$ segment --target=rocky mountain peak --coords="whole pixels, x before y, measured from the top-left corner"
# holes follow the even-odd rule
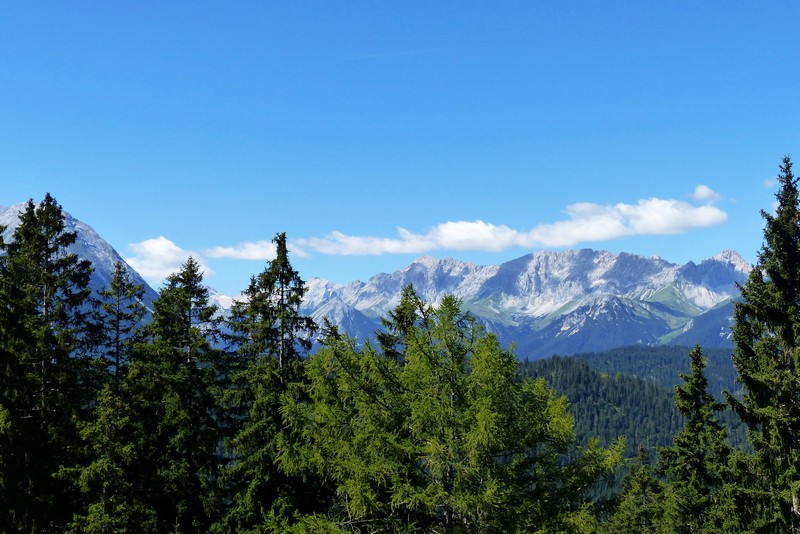
[[[698,265],[691,262],[683,266],[655,257],[583,249],[576,250],[536,252],[499,265],[481,266],[448,258],[421,257],[399,272],[376,275],[364,283],[356,282],[343,287],[313,280],[306,302],[308,313],[318,315],[328,301],[335,300],[338,316],[346,306],[373,320],[373,330],[379,328],[379,322],[398,302],[403,287],[411,282],[423,300],[435,304],[446,294],[453,294],[462,300],[464,308],[468,309],[504,340],[525,348],[530,356],[543,355],[548,351],[567,353],[574,348],[600,350],[632,343],[655,344],[668,341],[679,334],[690,338],[696,325],[703,325],[704,331],[714,331],[699,317],[730,303],[737,295],[736,283],[744,282],[746,264],[736,252],[727,251]],[[368,337],[372,332],[353,332],[361,339]],[[723,320],[716,311],[713,321]]]
[[[66,211],[62,210],[66,232],[73,232],[77,234],[75,243],[69,247],[68,252],[76,254],[79,258],[91,261],[94,270],[90,282],[90,287],[94,290],[99,292],[107,287],[113,275],[114,267],[116,261],[125,262],[115,249],[96,232],[92,227],[76,218]],[[0,225],[7,227],[3,233],[3,239],[7,242],[12,240],[14,231],[19,223],[19,214],[26,209],[27,202],[22,202],[9,207],[0,207]],[[143,285],[145,289],[144,303],[148,306],[158,295],[137,272],[128,265],[128,270],[134,283]]]
[[[740,254],[733,250],[727,249],[709,259],[731,265],[738,271],[747,274],[752,270],[752,266],[748,263],[744,259]]]

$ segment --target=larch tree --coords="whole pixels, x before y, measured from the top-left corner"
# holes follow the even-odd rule
[[[593,523],[585,493],[621,459],[623,443],[606,450],[594,442],[578,448],[566,400],[557,396],[544,380],[519,381],[519,364],[513,353],[501,347],[495,335],[486,333],[453,296],[446,296],[436,308],[423,303],[412,290],[406,290],[395,317],[403,320],[392,332],[402,334],[402,343],[383,343],[392,350],[381,352],[367,344],[361,349],[351,339],[331,329],[321,350],[308,359],[309,383],[303,387],[306,399],[286,397],[284,412],[302,439],[281,458],[289,468],[322,472],[335,488],[337,499],[327,514],[304,518],[303,526],[308,529],[339,528],[361,532],[411,530],[438,532],[579,530],[579,526]]]

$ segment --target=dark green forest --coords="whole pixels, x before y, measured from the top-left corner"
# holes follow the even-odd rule
[[[120,262],[108,287],[96,294],[88,286],[93,266],[67,251],[77,236],[65,230],[63,208],[48,194],[40,203],[28,202],[8,243],[0,241],[0,532],[797,532],[800,528],[800,209],[797,185],[788,156],[780,167],[776,212],[764,213],[764,243],[734,311],[733,354],[695,347],[661,350],[639,348],[531,362],[502,345],[451,295],[435,306],[423,301],[409,285],[371,343],[359,344],[329,322],[319,326],[299,312],[306,285],[289,261],[285,234],[275,235],[276,257],[255,275],[226,318],[211,304],[199,265],[191,257],[162,287],[150,311],[142,303],[143,292]]]
[[[569,400],[569,411],[574,420],[574,428],[579,442],[586,442],[596,436],[601,444],[608,445],[620,436],[626,437],[626,457],[636,456],[638,444],[642,444],[650,451],[671,444],[672,438],[683,426],[684,420],[674,404],[674,391],[656,383],[618,372],[612,375],[593,370],[581,357],[553,358],[524,363],[521,370],[523,379],[544,378],[551,387]]]
[[[683,382],[678,373],[690,372],[690,364],[687,347],[667,345],[649,347],[639,346],[622,347],[604,352],[581,353],[574,356],[586,362],[592,369],[609,374],[621,373],[653,382],[671,391]],[[732,350],[725,348],[702,349],[706,362],[704,373],[709,383],[709,392],[722,400],[724,391],[740,392],[741,386],[736,382],[737,374],[732,361]]]
[[[689,348],[677,346],[631,346],[603,352],[577,354],[570,357],[555,357],[534,361],[522,361],[522,377],[545,378],[554,389],[569,399],[571,413],[575,420],[575,429],[580,443],[597,436],[602,444],[608,444],[621,435],[626,438],[626,458],[635,456],[640,443],[654,456],[658,448],[671,444],[673,437],[685,422],[674,401],[675,387],[683,383],[680,375],[690,372]],[[730,348],[703,350],[705,362],[704,374],[708,382],[708,390],[719,400],[724,400],[724,392],[739,392]],[[745,449],[749,447],[745,425],[730,407],[717,413],[717,418],[727,428],[732,446]]]

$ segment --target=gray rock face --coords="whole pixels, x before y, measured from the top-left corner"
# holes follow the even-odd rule
[[[126,264],[122,258],[112,246],[98,235],[90,226],[80,221],[64,211],[65,229],[69,232],[77,232],[76,242],[69,248],[68,252],[76,254],[79,258],[91,261],[94,271],[90,282],[90,286],[96,293],[106,288],[112,279],[115,262],[120,261]],[[19,222],[18,214],[25,209],[26,203],[21,203],[8,207],[0,206],[0,225],[7,227],[2,235],[6,243],[12,241],[13,233]],[[145,289],[144,303],[149,309],[152,302],[157,296],[156,291],[151,288],[138,273],[128,266],[128,270],[134,283],[143,285]]]
[[[441,259],[423,256],[404,269],[391,273],[380,273],[367,280],[338,285],[319,278],[310,280],[302,312],[321,324],[326,317],[346,332],[362,340],[372,338],[383,317],[398,304],[404,286],[411,284],[425,301],[437,305],[445,294],[453,294],[506,344],[514,342],[519,356],[532,358],[586,351],[600,351],[626,345],[700,344],[707,348],[732,346],[730,331],[733,301],[739,296],[736,283],[744,283],[751,268],[735,251],[725,251],[700,263],[674,264],[660,258],[582,249],[557,252],[548,251],[533,253],[499,265],[482,266],[449,258]],[[77,240],[70,250],[93,264],[92,288],[98,291],[106,287],[112,276],[114,263],[124,259],[90,227],[65,212],[67,230],[77,232]],[[3,235],[9,242],[24,204],[0,208],[0,225],[8,226]],[[149,305],[158,294],[131,268],[133,281],[146,287],[145,303]],[[232,298],[214,293],[212,299],[224,309],[230,305]]]
[[[321,279],[311,279],[303,310],[317,319],[327,315],[334,320],[358,312],[359,321],[350,321],[343,329],[362,339],[370,337],[380,318],[385,316],[399,301],[402,288],[410,282],[425,301],[435,304],[447,293],[460,297],[463,304],[506,342],[515,342],[520,356],[541,357],[556,353],[565,354],[588,350],[597,351],[632,344],[699,343],[712,346],[730,345],[729,331],[731,303],[739,294],[736,285],[745,281],[751,267],[734,251],[726,251],[699,264],[676,265],[662,259],[584,249],[559,252],[538,252],[495,266],[481,266],[448,258],[440,260],[427,256],[420,258],[406,268],[391,274],[381,273],[364,282],[336,285]],[[372,326],[362,318],[373,319]]]

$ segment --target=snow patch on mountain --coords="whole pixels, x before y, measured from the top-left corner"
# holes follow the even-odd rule
[[[106,289],[112,279],[115,263],[119,261],[126,265],[129,273],[134,284],[142,285],[145,289],[144,304],[151,310],[151,303],[158,295],[135,270],[129,266],[112,246],[97,234],[91,226],[75,218],[67,212],[62,210],[64,217],[65,231],[70,232],[77,232],[75,243],[69,247],[67,252],[76,254],[80,258],[90,261],[94,270],[90,282],[90,287],[96,292]],[[19,214],[26,209],[27,202],[22,202],[9,207],[0,207],[0,225],[6,227],[2,234],[4,240],[7,244],[13,240],[13,234],[19,223]]]
[[[322,324],[326,318],[345,332],[363,340],[371,337],[383,318],[399,303],[404,286],[411,284],[423,300],[436,306],[446,294],[454,295],[505,343],[516,342],[522,356],[534,357],[585,350],[602,350],[631,343],[652,344],[661,342],[708,343],[712,346],[730,345],[732,301],[740,295],[736,284],[744,283],[752,267],[735,251],[726,250],[697,264],[676,265],[661,258],[583,249],[577,250],[536,252],[499,265],[479,265],[450,258],[420,257],[405,268],[392,273],[380,273],[366,281],[338,284],[319,278],[309,280],[301,312]],[[77,241],[69,250],[82,258],[90,260],[95,268],[91,284],[97,292],[108,285],[115,261],[123,261],[119,254],[89,226],[64,212],[67,230],[77,232]],[[9,207],[0,207],[0,225],[8,226],[2,236],[10,242],[25,202]],[[227,311],[236,299],[211,289],[211,301]],[[158,295],[130,268],[134,282],[145,286],[147,304]]]
[[[671,332],[691,334],[692,318],[725,304],[738,296],[737,283],[743,283],[750,268],[737,253],[727,250],[698,264],[676,265],[661,258],[583,249],[577,250],[536,252],[496,266],[482,266],[449,258],[439,259],[424,255],[405,268],[393,273],[381,273],[364,282],[357,281],[346,285],[336,285],[321,279],[309,281],[304,307],[318,316],[328,302],[336,301],[335,314],[340,315],[347,306],[373,321],[386,316],[399,302],[403,287],[412,283],[420,298],[437,305],[445,294],[452,294],[492,329],[505,332],[516,342],[522,336],[545,331],[548,324],[556,328],[551,335],[572,336],[592,335],[598,340],[604,335],[596,330],[601,323],[604,328],[644,329],[640,336],[633,332],[613,335],[621,340],[635,339],[642,343],[654,343]],[[335,311],[327,307],[328,315]]]

